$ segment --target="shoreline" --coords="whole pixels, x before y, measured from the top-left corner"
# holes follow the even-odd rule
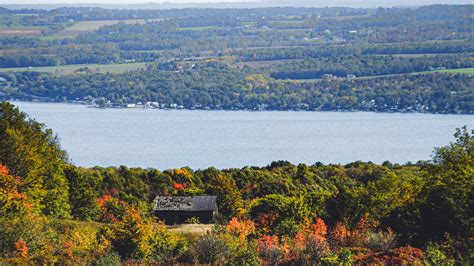
[[[85,108],[104,109],[139,110],[146,110],[181,111],[233,111],[237,112],[241,111],[246,112],[326,112],[349,113],[355,113],[359,112],[370,113],[393,114],[421,114],[444,115],[474,115],[474,113],[444,113],[413,110],[394,110],[388,111],[366,110],[361,109],[345,110],[341,109],[327,110],[315,109],[311,110],[307,109],[290,108],[286,109],[258,109],[240,108],[230,109],[210,107],[198,107],[194,108],[178,107],[154,107],[137,104],[133,107],[121,106],[101,106],[95,105],[81,101],[43,101],[35,100],[31,101],[15,99],[11,99],[7,100],[0,100],[1,101],[5,101],[13,103],[17,102],[32,103],[44,104],[48,103],[53,104],[59,104],[82,105],[87,107]]]

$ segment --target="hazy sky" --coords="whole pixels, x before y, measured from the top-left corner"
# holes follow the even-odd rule
[[[312,3],[316,6],[343,6],[345,2],[349,6],[354,6],[358,4],[362,6],[371,5],[369,6],[379,5],[383,6],[402,5],[424,5],[440,3],[441,4],[472,4],[474,0],[387,0],[312,0],[300,0],[302,1],[294,0],[293,1],[287,0],[0,0],[0,4],[57,4],[88,4],[92,3],[101,4],[132,4],[155,3],[161,3],[165,2],[170,3],[201,3],[224,2],[269,2],[276,3],[283,2],[287,5],[292,2],[303,2],[304,4]]]
[[[39,4],[43,3],[54,4],[58,3],[67,4],[95,3],[108,4],[106,3],[114,4],[118,3],[123,4],[132,4],[155,3],[200,3],[223,2],[256,2],[261,0],[0,0],[0,4]]]

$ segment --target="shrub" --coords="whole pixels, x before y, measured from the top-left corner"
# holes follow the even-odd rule
[[[76,264],[77,263],[89,264],[94,260],[94,256],[97,254],[98,242],[97,235],[98,229],[85,223],[80,226],[73,224],[69,224],[63,220],[58,223],[52,223],[54,233],[59,233],[59,237],[57,243],[58,247],[59,263],[63,264],[72,263]]]
[[[447,257],[437,244],[429,243],[428,244],[426,248],[426,258],[428,262],[429,263],[433,265],[454,265],[451,261],[447,259]]]
[[[122,262],[119,254],[115,252],[108,252],[106,253],[105,253],[96,258],[96,259],[93,263],[94,266],[118,266],[122,265]]]
[[[329,255],[330,249],[326,239],[327,231],[327,227],[323,220],[318,218],[314,224],[307,226],[303,226],[302,229],[296,235],[293,247],[293,255],[298,262],[307,265],[312,265],[320,263],[323,258]]]
[[[255,227],[254,223],[250,220],[245,220],[241,221],[236,218],[232,218],[231,220],[226,227],[227,231],[228,232],[233,235],[239,238],[244,239],[252,233],[254,232],[255,228]]]
[[[294,236],[299,229],[299,225],[305,221],[310,216],[310,211],[303,198],[295,197],[287,197],[282,195],[274,194],[255,200],[251,203],[249,213],[251,217],[256,223],[260,233],[268,234],[269,233],[281,236]]]
[[[0,217],[0,257],[6,258],[11,257],[19,257],[19,255],[24,258],[28,258],[32,256],[38,256],[41,251],[43,242],[46,242],[47,235],[44,234],[47,231],[45,219],[38,215],[33,214],[29,214],[19,218],[6,218]]]
[[[338,253],[338,261],[340,265],[346,266],[353,265],[354,263],[354,255],[351,250],[346,248],[342,248]]]
[[[394,262],[398,262],[399,261],[404,265],[416,265],[421,264],[424,260],[424,253],[421,249],[412,247],[410,246],[404,246],[406,247],[401,247],[393,249],[389,254],[393,254],[392,257]]]
[[[142,217],[138,210],[129,206],[125,206],[125,213],[121,220],[109,226],[104,233],[106,238],[109,240],[114,250],[120,255],[123,260],[128,259],[133,259],[153,261],[163,261],[169,263],[174,263],[187,249],[187,243],[167,230],[164,224],[157,223],[150,218]]]
[[[257,252],[257,243],[254,241],[248,241],[249,236],[253,234],[255,229],[255,226],[253,222],[249,220],[239,220],[236,218],[232,218],[226,226],[218,227],[216,231],[221,239],[226,242],[229,250],[227,264],[236,265],[259,265],[260,261]]]
[[[371,252],[359,254],[355,256],[354,261],[356,265],[362,264],[367,265],[422,265],[425,260],[423,250],[409,246],[405,247],[401,247],[385,252]]]
[[[167,264],[174,264],[188,249],[187,242],[173,234],[171,231],[167,230],[164,224],[157,224],[153,224],[151,235],[149,236],[150,254],[147,256],[154,261],[164,262]]]
[[[149,235],[151,232],[151,228],[149,222],[143,219],[138,211],[128,206],[122,220],[111,225],[106,233],[114,249],[120,255],[122,259],[141,258],[145,257],[149,251],[148,240]]]
[[[224,215],[220,213],[217,213],[213,215],[213,223],[217,224],[222,225],[226,224],[228,222],[228,218]]]
[[[351,243],[352,232],[341,222],[337,222],[330,232],[330,242],[332,246],[338,248],[351,246],[352,241]]]
[[[367,244],[368,248],[379,251],[386,251],[394,247],[396,243],[396,234],[390,229],[386,230],[388,231],[383,231],[373,232],[369,234]]]
[[[254,266],[260,265],[260,259],[257,252],[257,243],[255,242],[249,242],[245,247],[237,249],[234,255],[233,253],[232,256],[229,262],[230,265],[242,265],[251,266],[256,265]]]
[[[375,226],[367,223],[365,217],[356,224],[355,228],[351,230],[342,222],[338,222],[332,229],[329,235],[331,246],[336,249],[347,247],[362,247],[371,249],[377,251],[387,251],[395,246],[397,235],[390,229],[384,231],[382,230],[376,231]]]
[[[295,236],[297,233],[301,228],[301,227],[300,223],[292,219],[283,219],[279,224],[274,227],[273,232],[274,233],[280,236]]]
[[[199,217],[191,217],[185,220],[186,225],[187,224],[200,224],[200,222]]]
[[[97,200],[100,210],[100,217],[99,221],[107,223],[115,223],[122,219],[126,212],[126,208],[127,204],[117,198],[112,196],[112,194],[105,194]]]
[[[200,263],[209,263],[213,264],[221,260],[225,260],[229,252],[229,247],[227,242],[223,239],[219,237],[218,232],[214,231],[213,232],[209,232],[202,236],[195,244],[195,251]]]
[[[285,248],[282,244],[281,246],[279,242],[278,236],[270,236],[266,235],[264,236],[258,240],[258,244],[257,251],[261,259],[266,263],[273,265],[277,264],[279,260],[283,258],[286,252],[285,253]]]

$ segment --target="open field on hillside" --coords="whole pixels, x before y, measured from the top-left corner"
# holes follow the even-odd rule
[[[356,19],[365,18],[370,17],[370,15],[345,15],[347,16],[341,15],[343,16],[338,16],[322,17],[322,19],[331,20],[340,21]]]
[[[365,79],[383,77],[387,77],[401,75],[410,75],[425,74],[438,72],[439,73],[448,73],[457,74],[455,73],[461,74],[474,75],[474,68],[460,68],[458,69],[448,69],[438,70],[426,71],[416,72],[401,74],[377,75],[379,76],[364,76],[354,78],[356,79]]]
[[[245,66],[257,68],[260,67],[267,67],[277,65],[287,64],[288,63],[301,61],[304,59],[281,59],[279,60],[270,60],[252,61],[248,61],[235,63],[236,66],[239,67],[243,67]]]
[[[399,57],[414,58],[423,57],[434,56],[451,55],[453,54],[447,53],[422,53],[416,54],[416,53],[414,54],[382,54],[377,56],[388,56]]]
[[[459,73],[463,74],[474,75],[474,68],[461,68],[459,69],[455,69],[437,70],[433,71],[435,72],[439,72],[454,73]]]
[[[0,72],[24,72],[28,71],[41,72],[54,73],[58,75],[64,75],[71,74],[78,70],[78,69],[87,67],[93,72],[97,72],[104,73],[108,72],[113,73],[121,73],[135,70],[140,69],[145,67],[146,63],[129,63],[125,64],[103,64],[105,65],[96,64],[69,65],[56,66],[46,67],[10,68],[0,68]]]
[[[0,37],[4,37],[23,36],[37,36],[42,34],[42,33],[41,29],[37,28],[0,28]]]
[[[222,28],[223,27],[213,26],[203,26],[201,27],[184,27],[178,28],[178,30],[183,31],[201,31],[210,30],[214,30]]]
[[[50,36],[50,37],[55,38],[71,38],[76,36],[82,33],[94,31],[98,30],[100,27],[117,24],[121,22],[127,24],[144,24],[148,21],[159,21],[162,19],[152,19],[148,20],[142,19],[130,19],[128,20],[109,20],[87,21],[82,21],[78,22],[73,25]]]
[[[216,225],[212,224],[180,224],[182,225],[168,226],[169,230],[173,232],[184,236],[188,238],[192,238],[197,236],[202,235],[211,230]]]

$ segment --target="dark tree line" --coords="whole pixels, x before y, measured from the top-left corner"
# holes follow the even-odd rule
[[[425,71],[441,68],[451,69],[458,68],[469,68],[474,66],[474,62],[469,54],[459,54],[461,55],[439,56],[408,57],[388,56],[366,56],[330,57],[318,59],[310,59],[299,61],[290,62],[272,67],[268,67],[262,71],[269,73],[271,77],[277,79],[316,79],[328,74],[341,77],[351,74],[358,76],[372,76],[409,73]]]
[[[119,74],[104,74],[98,73],[58,76],[33,72],[0,74],[3,79],[0,84],[0,96],[4,99],[15,98],[25,100],[36,99],[50,101],[93,101],[101,98],[117,105],[149,101],[158,102],[169,107],[173,104],[181,105],[185,108],[238,109],[259,109],[282,110],[298,109],[309,110],[355,110],[378,111],[413,111],[439,113],[473,113],[473,77],[469,75],[440,73],[413,75],[401,75],[377,78],[349,79],[327,78],[313,82],[279,81],[254,72],[247,68],[237,69],[213,61],[182,70],[174,70],[173,66],[165,65],[157,67],[151,64],[148,69]]]
[[[274,48],[246,49],[235,51],[231,54],[237,57],[241,61],[256,61],[271,60],[294,59],[322,58],[327,57],[342,56],[379,55],[414,54],[446,54],[469,53],[474,51],[474,42],[471,40],[463,41],[428,42],[408,43],[386,44],[358,45],[345,45],[302,47]]]

